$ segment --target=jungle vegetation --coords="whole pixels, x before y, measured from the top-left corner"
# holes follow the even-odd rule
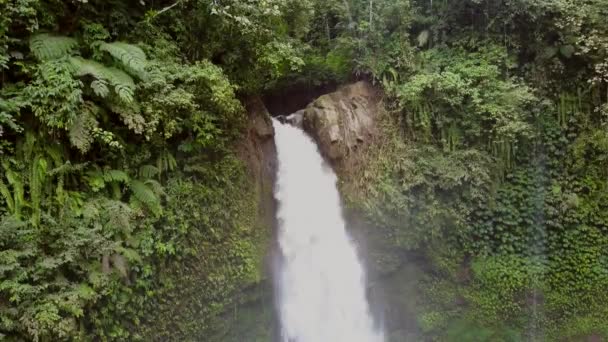
[[[608,0],[106,0],[0,0],[0,338],[9,341],[208,341],[224,322],[221,315],[236,301],[240,290],[259,281],[264,229],[257,227],[256,190],[235,148],[248,122],[243,102],[279,87],[367,79],[385,92],[382,139],[367,156],[368,167],[349,176],[348,202],[388,237],[395,248],[421,256],[431,265],[423,280],[418,321],[426,341],[464,341],[576,340],[608,338],[608,18]]]

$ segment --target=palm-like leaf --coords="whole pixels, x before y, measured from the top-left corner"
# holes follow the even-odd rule
[[[161,211],[160,202],[159,198],[151,187],[145,183],[139,180],[132,180],[129,184],[130,189],[132,193],[132,198],[139,202],[144,204],[150,211],[157,215],[159,215]]]
[[[29,43],[31,52],[40,60],[49,60],[56,59],[70,55],[77,46],[78,44],[76,40],[69,37],[59,36],[55,36],[47,34],[38,34],[31,37]]]
[[[107,82],[105,79],[97,79],[92,82],[91,83],[91,87],[94,93],[99,96],[103,98],[107,97],[110,91],[108,87]]]
[[[140,177],[146,179],[150,179],[157,175],[160,171],[156,166],[151,165],[147,164],[140,167],[139,172]]]
[[[13,197],[11,192],[5,183],[0,178],[0,193],[3,197],[6,203],[9,210],[9,212],[14,212],[15,205]]]
[[[92,76],[99,82],[92,86],[97,95],[101,96],[106,94],[102,86],[109,83],[113,86],[116,93],[120,99],[128,103],[133,103],[134,97],[135,85],[132,78],[126,73],[119,69],[111,67],[107,67],[100,63],[79,57],[71,57],[70,62],[74,68],[76,75],[81,76]]]
[[[135,75],[142,79],[146,79],[146,70],[147,62],[145,53],[137,46],[122,42],[118,42],[106,43],[104,42],[99,45],[100,50],[107,52],[124,66],[128,71],[132,71]]]
[[[125,183],[129,182],[129,177],[127,173],[121,170],[120,170],[110,169],[112,170],[108,170],[104,171],[103,176],[104,181],[109,183],[110,182],[114,182]]]

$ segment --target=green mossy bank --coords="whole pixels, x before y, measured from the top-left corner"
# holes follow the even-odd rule
[[[341,187],[353,219],[352,227],[366,244],[365,249],[371,273],[371,297],[383,310],[390,341],[428,340],[517,341],[532,339],[545,340],[591,341],[606,338],[607,269],[604,209],[606,205],[603,167],[575,152],[589,136],[596,128],[579,126],[580,131],[558,125],[557,118],[545,116],[533,126],[538,140],[519,150],[514,163],[508,167],[485,149],[454,150],[437,148],[403,134],[404,124],[385,112],[380,119],[381,132],[371,146],[357,154],[356,166],[341,174]]]

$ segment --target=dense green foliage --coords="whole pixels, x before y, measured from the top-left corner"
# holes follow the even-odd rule
[[[238,1],[227,2],[187,1],[182,2],[66,1],[0,1],[0,191],[0,339],[12,341],[105,340],[207,340],[207,333],[215,330],[227,308],[238,301],[237,292],[260,281],[263,252],[270,227],[262,227],[258,217],[259,189],[236,154],[247,123],[241,99],[261,89],[266,82],[302,65],[286,28],[302,20],[287,1],[268,1],[261,5]]]
[[[606,1],[481,1],[411,1],[409,42],[415,51],[408,63],[379,72],[371,67],[372,75],[386,90],[388,111],[384,118],[383,139],[367,152],[367,168],[348,176],[346,190],[354,207],[362,210],[396,246],[426,259],[428,271],[418,288],[424,297],[417,311],[419,326],[425,338],[454,341],[581,340],[588,337],[608,338],[608,296],[608,219],[606,215],[607,89],[605,65],[608,22],[597,17],[606,15]]]
[[[384,89],[387,112],[382,118],[382,135],[366,154],[365,166],[348,175],[345,188],[351,207],[361,211],[396,248],[425,260],[416,313],[423,340],[462,341],[576,340],[591,336],[608,338],[608,128],[608,2],[604,0],[328,0],[262,0],[90,1],[0,0],[0,321],[0,337],[10,341],[107,340],[211,340],[210,331],[222,331],[227,310],[239,300],[238,292],[261,280],[260,264],[268,227],[258,227],[258,191],[236,151],[247,124],[241,100],[273,88],[366,78]]]

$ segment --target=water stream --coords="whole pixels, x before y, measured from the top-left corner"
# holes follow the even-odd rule
[[[277,216],[279,223],[278,239],[281,258],[277,273],[278,308],[280,319],[282,342],[380,342],[384,340],[381,330],[375,327],[366,297],[365,274],[354,245],[345,228],[340,198],[336,185],[337,178],[332,169],[326,164],[318,151],[316,144],[301,130],[273,119],[279,164],[275,196],[279,203]]]

